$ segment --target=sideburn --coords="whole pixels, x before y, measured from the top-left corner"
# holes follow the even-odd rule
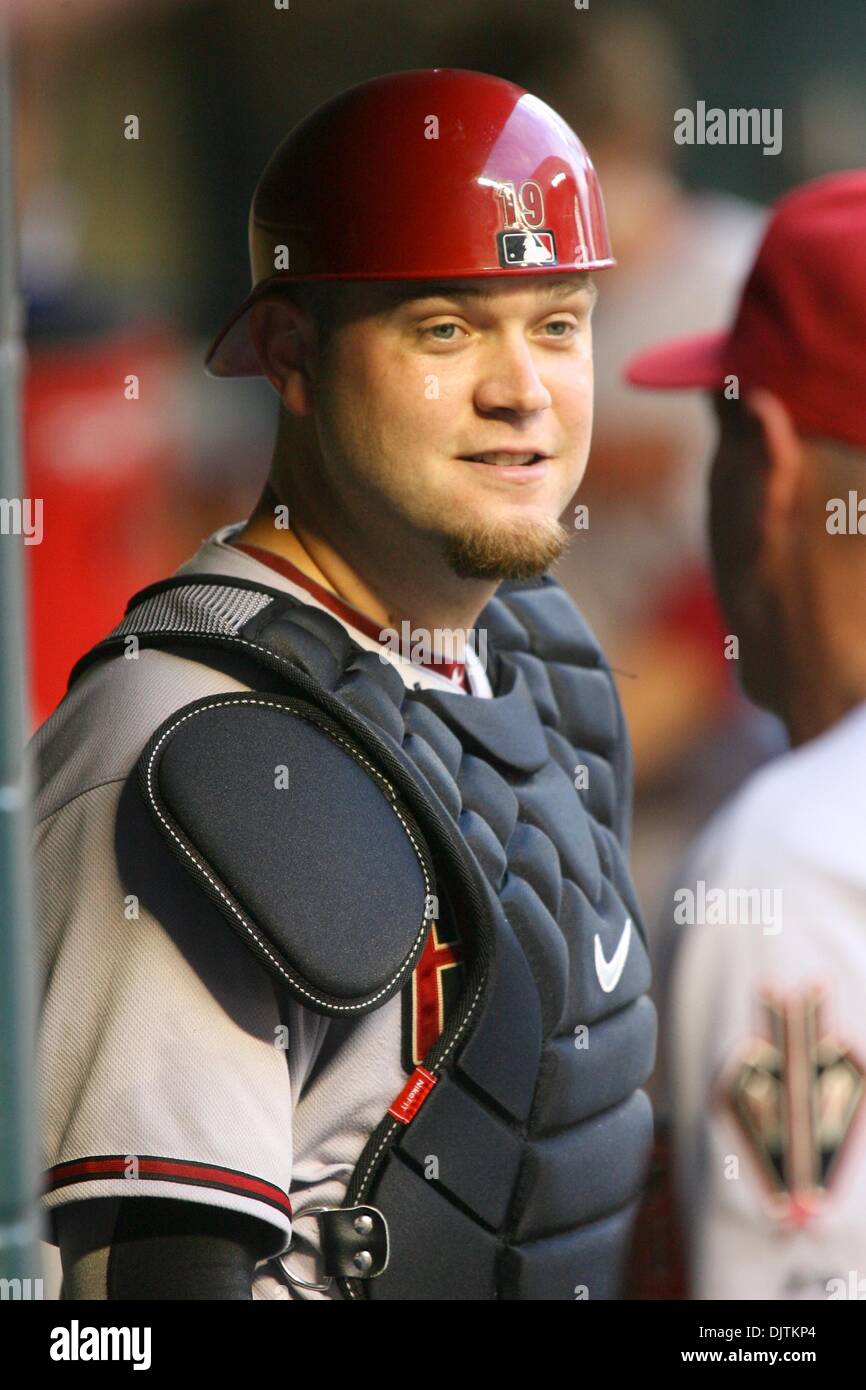
[[[710,479],[709,537],[714,581],[729,631],[739,638],[739,680],[747,696],[758,704],[779,713],[785,686],[784,622],[778,595],[771,591],[761,575],[762,517],[767,464],[760,427],[739,402],[721,401],[719,409],[721,434]]]

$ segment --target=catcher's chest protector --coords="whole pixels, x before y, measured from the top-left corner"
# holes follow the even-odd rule
[[[611,676],[594,639],[556,580],[504,584],[479,616],[475,629],[486,632],[493,700],[428,689],[409,691],[393,666],[357,646],[335,618],[278,590],[216,576],[177,576],[135,595],[120,626],[76,665],[71,681],[97,657],[124,650],[129,641],[169,648],[219,666],[228,658],[250,666],[240,677],[256,691],[288,692],[338,725],[361,762],[367,759],[384,773],[414,817],[413,844],[424,837],[424,888],[433,888],[437,916],[456,927],[464,956],[463,990],[438,1039],[368,1139],[346,1193],[344,1207],[368,1205],[385,1215],[390,1246],[387,1267],[375,1277],[341,1277],[340,1290],[348,1299],[566,1299],[620,1297],[630,1232],[652,1144],[651,1108],[642,1087],[654,1065],[656,1024],[646,943],[622,847],[628,825],[630,763],[627,739]],[[368,988],[362,1008],[377,1007],[407,982],[420,948],[415,940],[387,991]],[[286,960],[282,973],[309,1008],[313,997]],[[338,1012],[336,988],[317,998],[323,1012]],[[364,825],[345,817],[346,833],[364,837]],[[378,846],[368,846],[371,874]]]

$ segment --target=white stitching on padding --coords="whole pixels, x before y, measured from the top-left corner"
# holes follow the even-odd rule
[[[152,763],[162,741],[181,723],[193,714],[187,714],[167,729],[152,752],[147,772],[147,782],[148,790],[154,810],[168,831],[184,851],[199,868],[204,868],[178,839],[161,814],[155,802],[151,788],[151,777]],[[438,1072],[448,1056],[454,1048],[468,1025],[487,981],[485,976],[470,1004],[460,1026],[435,1065]],[[281,712],[294,714],[298,717],[305,717],[296,711],[269,701],[249,699],[224,700],[207,705],[192,713],[203,712],[207,709],[217,708],[224,704],[248,703],[270,708],[278,708]],[[395,1121],[386,1132],[375,1152],[372,1156],[357,1191],[359,1196],[363,1195],[364,1189],[368,1181],[372,1170],[383,1148],[390,1140],[398,1126]],[[222,640],[234,644],[242,645],[263,653],[272,659],[273,655],[272,651],[263,645],[242,638],[224,635]],[[219,887],[203,869],[209,881],[249,932],[260,945],[259,939],[248,923],[244,921]],[[371,774],[387,787],[392,796],[396,795],[392,786],[387,780],[375,767],[362,757]],[[394,809],[418,855],[417,845],[409,829],[395,804]],[[361,1296],[355,1289],[353,1280],[348,1280],[347,1285],[348,1298],[357,1299]],[[335,1006],[330,1004],[326,1007],[348,1012],[356,1010],[367,1005]],[[278,961],[270,957],[277,969],[289,979],[291,978]],[[419,856],[419,860],[428,890],[430,886],[425,866]],[[384,993],[402,971],[398,971],[380,993]],[[345,743],[342,739],[322,728],[334,741]],[[414,951],[423,932],[423,927],[412,946]],[[345,744],[353,758],[358,759],[356,751]],[[306,993],[295,980],[291,980],[302,993]],[[315,995],[309,994],[317,1002],[325,1002],[316,1000]],[[265,954],[271,955],[265,950]]]
[[[343,744],[354,761],[362,761],[374,778],[388,788],[392,798],[391,805],[414,849],[424,877],[427,898],[432,894],[431,882],[414,836],[395,801],[396,791],[387,779],[365,758],[357,753],[346,740],[333,733],[299,711],[273,701],[243,697],[215,701],[185,714],[166,729],[152,750],[147,767],[147,789],[153,811],[174,841],[205,877],[246,931],[269,958],[274,966],[296,989],[314,1002],[336,1012],[350,1012],[366,1009],[390,989],[403,971],[407,962],[430,927],[426,917],[403,963],[381,990],[360,1004],[335,1004],[318,996],[287,971],[267,949],[258,933],[207,871],[205,861],[192,853],[180,839],[162,813],[153,793],[152,780],[153,763],[161,745],[169,735],[183,723],[199,714],[228,705],[248,704],[269,708],[307,720],[334,741]]]

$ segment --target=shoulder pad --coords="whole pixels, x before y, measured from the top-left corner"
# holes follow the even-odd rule
[[[332,1016],[360,1015],[381,1006],[405,984],[423,948],[436,896],[431,855],[417,824],[393,786],[355,739],[312,703],[291,695],[238,692],[199,699],[174,713],[153,735],[138,761],[139,787],[157,826],[173,852],[265,966],[305,1007]]]

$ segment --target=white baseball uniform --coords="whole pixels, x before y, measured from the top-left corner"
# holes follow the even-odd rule
[[[864,702],[816,739],[767,765],[717,814],[693,847],[673,889],[671,966],[662,993],[664,1095],[659,1109],[668,1109],[673,1123],[675,1172],[691,1271],[691,1296],[700,1299],[866,1298],[866,706]]]

